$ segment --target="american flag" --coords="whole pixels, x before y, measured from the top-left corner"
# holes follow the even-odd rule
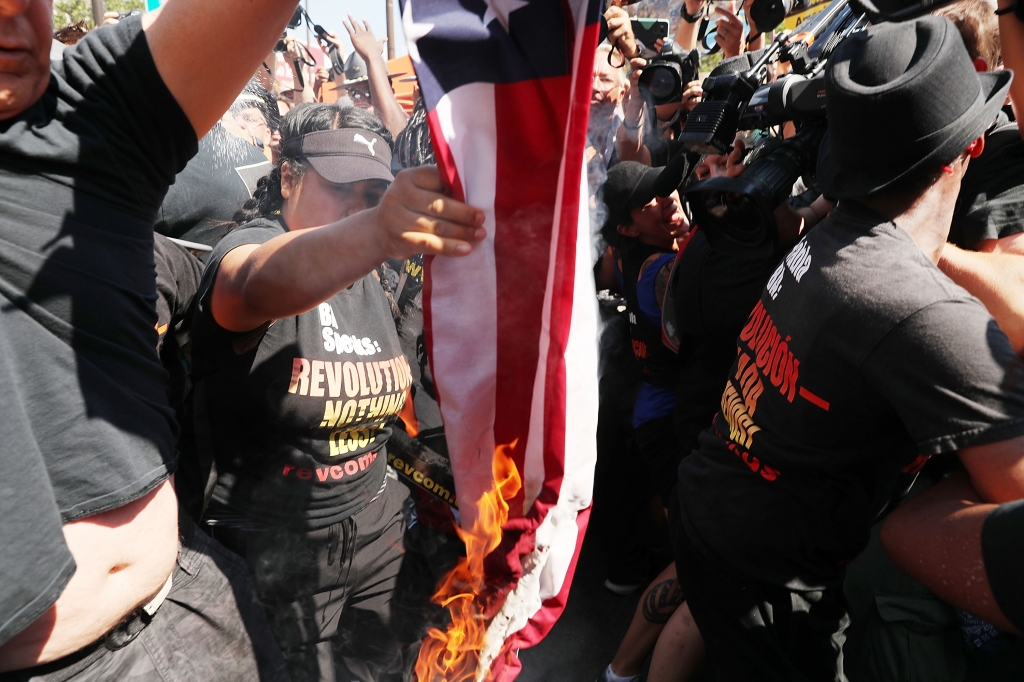
[[[591,506],[597,410],[597,310],[591,266],[590,231],[584,153],[600,6],[595,0],[405,0],[402,7],[403,28],[425,102],[439,168],[452,196],[486,210],[488,238],[469,257],[428,259],[424,287],[426,338],[451,457],[463,528],[472,526],[474,509],[467,504],[493,485],[491,465],[496,446],[511,446],[510,452],[524,485],[511,503],[501,547],[488,559],[488,579],[502,583],[508,597],[489,625],[481,660],[495,680],[513,680],[520,668],[514,651],[538,643],[564,609]]]

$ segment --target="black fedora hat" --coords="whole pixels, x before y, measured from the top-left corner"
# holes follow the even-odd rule
[[[825,83],[829,130],[818,173],[819,184],[828,196],[839,199],[865,196],[912,176],[915,172],[942,164],[957,156],[993,122],[1010,86],[1012,71],[977,73],[954,24],[944,17],[927,16],[903,23],[876,25],[847,37],[829,58]]]

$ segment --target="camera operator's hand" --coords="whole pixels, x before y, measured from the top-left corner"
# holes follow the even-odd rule
[[[689,112],[693,110],[701,100],[703,92],[700,80],[688,82],[681,96],[681,106],[684,111]]]
[[[608,8],[604,16],[608,25],[608,43],[614,47],[618,47],[625,58],[632,59],[640,56],[640,51],[631,27],[631,19],[627,11],[619,7],[613,6]]]
[[[119,23],[120,14],[117,12],[108,11],[103,14],[103,19],[100,25],[103,26],[114,25]]]
[[[642,58],[634,58],[630,63],[632,68],[622,104],[623,114],[623,120],[620,134],[616,134],[616,152],[620,161],[635,161],[650,165],[650,153],[644,143],[646,121],[645,104],[638,85],[643,69],[647,62]]]
[[[332,45],[341,50],[343,49],[342,42],[335,32],[325,32],[325,35],[316,34],[316,38],[321,47],[326,51],[328,51]]]
[[[342,22],[348,32],[355,51],[369,64],[370,60],[375,57],[381,58],[383,47],[386,42],[386,38],[377,40],[368,22],[363,21],[362,25],[349,14],[347,20]]]
[[[742,52],[744,35],[743,23],[735,13],[720,5],[714,9],[717,13],[715,41],[721,48],[725,59],[737,56]]]
[[[623,103],[624,124],[627,130],[633,133],[637,133],[637,137],[642,137],[642,131],[644,112],[644,101],[639,88],[639,80],[648,61],[642,58],[635,58],[630,61],[631,71],[629,78],[629,84]]]
[[[288,38],[285,42],[286,46],[286,55],[294,71],[295,67],[294,64],[297,60],[300,64],[304,61],[304,56],[302,48],[298,41],[292,38]]]
[[[703,180],[716,177],[737,177],[745,171],[746,167],[742,161],[745,150],[745,146],[742,140],[735,140],[732,149],[729,154],[708,154],[694,170],[694,174],[697,180]]]

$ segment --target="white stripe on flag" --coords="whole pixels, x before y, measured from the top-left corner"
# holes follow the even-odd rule
[[[592,273],[589,247],[591,231],[588,206],[588,180],[585,161],[580,188],[581,198],[578,216],[572,314],[565,356],[566,411],[563,477],[557,504],[549,513],[537,531],[537,543],[543,542],[551,547],[551,553],[544,567],[541,582],[541,598],[546,600],[560,593],[576,548],[579,529],[576,522],[577,513],[591,505],[596,449],[597,415],[598,313],[595,286]],[[551,533],[544,527],[550,525]]]
[[[477,513],[475,501],[493,486],[492,468],[495,446],[494,432],[497,361],[497,320],[495,255],[494,251],[497,138],[494,105],[494,85],[474,83],[450,91],[436,106],[437,118],[449,147],[465,193],[465,201],[484,210],[487,238],[475,247],[473,253],[463,258],[433,258],[430,267],[431,288],[430,307],[432,345],[431,362],[444,424],[459,425],[446,430],[449,451],[460,460],[453,463],[458,497],[466,503],[460,506],[460,526],[470,529]]]

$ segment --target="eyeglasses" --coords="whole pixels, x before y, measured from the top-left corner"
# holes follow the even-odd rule
[[[266,121],[264,117],[260,115],[244,112],[237,115],[244,123],[255,126],[266,125]]]

